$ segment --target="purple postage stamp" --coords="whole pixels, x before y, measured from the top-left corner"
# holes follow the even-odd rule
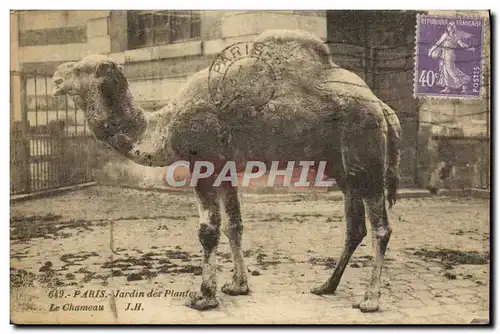
[[[484,36],[485,23],[483,18],[454,17],[425,15],[417,15],[415,66],[414,89],[414,97],[436,97],[460,99],[476,99],[481,97],[483,78]]]

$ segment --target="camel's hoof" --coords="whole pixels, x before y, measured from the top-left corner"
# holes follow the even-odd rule
[[[249,294],[250,291],[248,285],[245,283],[240,284],[236,284],[233,282],[229,283],[227,283],[222,286],[221,289],[222,292],[228,295],[234,296],[241,295],[245,295]]]
[[[353,304],[353,308],[357,308],[361,310],[361,312],[367,313],[370,312],[375,312],[379,310],[379,304],[377,300],[365,298],[364,299],[357,301],[356,300]]]
[[[310,290],[310,292],[316,295],[332,295],[335,293],[335,289],[326,284],[324,284],[322,285],[317,287]]]
[[[215,297],[201,296],[203,295],[196,294],[188,299],[185,304],[187,306],[194,309],[199,310],[207,310],[212,309],[218,307],[219,303]]]

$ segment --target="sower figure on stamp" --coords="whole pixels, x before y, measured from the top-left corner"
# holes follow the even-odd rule
[[[472,35],[462,31],[457,30],[455,22],[451,21],[446,27],[446,31],[442,35],[438,41],[429,49],[428,56],[435,60],[439,59],[439,77],[437,83],[440,86],[445,88],[440,93],[450,93],[452,88],[453,90],[461,89],[461,93],[466,93],[467,85],[471,80],[470,76],[462,72],[456,65],[455,50],[461,48],[474,52],[475,48],[466,44],[463,40],[472,36]]]

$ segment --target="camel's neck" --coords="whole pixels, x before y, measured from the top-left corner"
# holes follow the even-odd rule
[[[145,114],[147,115],[144,130],[143,130],[139,139],[133,142],[132,146],[129,150],[127,156],[135,162],[142,165],[157,167],[167,166],[176,160],[171,153],[167,144],[168,127],[170,119],[170,114],[168,109],[163,109],[158,111]]]
[[[87,103],[84,98],[81,97],[77,95],[73,95],[75,96],[72,96],[73,101],[76,106],[76,107],[80,108],[83,112],[86,112],[87,108]]]
[[[122,134],[128,136],[134,141],[138,139],[145,127],[146,122],[144,112],[139,106],[135,104],[129,92],[125,92],[116,97],[111,98],[102,94],[99,90],[95,89],[89,93],[88,97],[82,96],[82,100],[88,102],[85,104],[86,116],[88,121],[97,138],[104,141],[108,141],[113,136],[117,134]]]
[[[113,148],[121,154],[139,164],[149,166],[165,166],[166,153],[165,150],[166,132],[168,121],[160,111],[153,113],[147,113],[134,101],[131,94],[128,90],[119,98],[102,96],[102,94],[98,94],[97,98],[89,99],[86,107],[88,119],[94,133],[98,139],[108,142]]]

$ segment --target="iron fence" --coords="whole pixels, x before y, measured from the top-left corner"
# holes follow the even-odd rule
[[[23,194],[89,182],[93,180],[93,166],[95,154],[95,141],[88,130],[83,114],[68,96],[52,97],[52,83],[49,77],[35,73],[11,72],[11,109],[10,170],[10,194]]]

